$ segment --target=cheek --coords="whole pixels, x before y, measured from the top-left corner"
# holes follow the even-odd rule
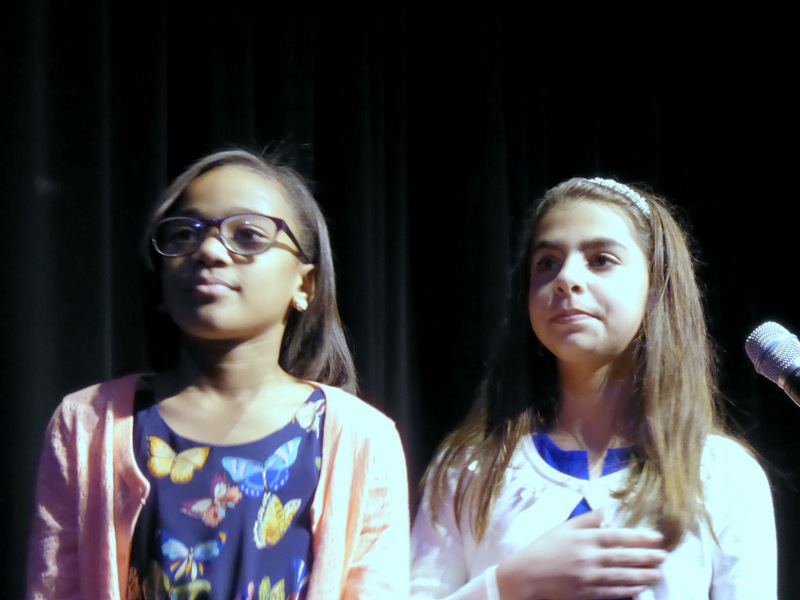
[[[646,310],[647,306],[650,288],[649,279],[649,271],[645,264],[642,267],[641,273],[637,279],[638,283],[638,291],[636,303],[640,310],[641,315],[643,316]]]
[[[164,257],[159,265],[160,269],[160,278],[162,286],[170,285],[174,286],[178,285],[178,282],[190,276],[189,271],[191,266],[189,257],[176,257],[168,258]]]
[[[293,264],[287,264],[281,261],[277,261],[265,267],[255,269],[243,276],[243,280],[250,282],[248,291],[264,294],[286,293],[295,286],[297,279],[297,272]]]
[[[296,290],[299,286],[301,279],[293,265],[277,264],[268,269],[259,269],[249,273],[242,278],[241,300],[255,312],[263,312],[265,316],[285,312],[291,304]]]
[[[179,284],[179,277],[173,265],[166,265],[162,264],[159,278],[161,287],[161,299],[165,304],[175,297]]]
[[[528,303],[529,321],[534,333],[538,336],[543,324],[545,317],[545,311],[547,303],[542,293],[542,289],[531,286],[529,290]]]
[[[625,294],[628,299],[627,306],[624,307],[624,311],[627,315],[627,319],[629,322],[629,328],[632,329],[634,334],[637,332],[643,323],[647,307],[649,292],[649,287],[647,278],[640,278],[633,279],[628,287]]]
[[[160,280],[161,284],[160,303],[160,310],[166,313],[173,322],[181,329],[184,329],[192,319],[187,315],[191,315],[196,307],[188,296],[187,292],[184,288],[180,274],[173,269],[162,269]]]

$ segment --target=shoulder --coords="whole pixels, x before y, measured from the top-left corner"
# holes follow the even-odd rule
[[[704,468],[740,468],[743,466],[752,466],[761,469],[757,461],[751,451],[742,443],[734,438],[719,434],[712,434],[707,438],[702,457],[702,464]]]
[[[81,406],[85,406],[92,405],[102,407],[122,397],[126,398],[133,395],[141,375],[137,374],[132,374],[88,386],[84,388],[68,394],[63,400],[62,405],[71,407],[73,409],[79,410]]]
[[[406,461],[401,439],[393,421],[378,410],[356,397],[338,388],[316,384],[323,390],[326,396],[326,406],[323,427],[323,449],[322,453],[323,469],[335,469],[341,473],[351,471],[369,471],[377,478],[400,476],[401,471],[404,478],[406,471]]]
[[[396,431],[395,424],[390,418],[374,407],[357,397],[339,388],[321,384],[315,383],[313,384],[322,389],[326,398],[326,422],[329,422],[338,429],[344,431],[348,430],[356,432],[371,433],[373,437],[387,431]]]
[[[769,486],[765,472],[752,452],[742,443],[733,438],[718,434],[708,436],[702,455],[701,474],[707,493],[711,493],[715,490],[719,490],[721,494],[728,496],[734,488],[749,493],[753,492],[755,488],[768,488]]]
[[[65,474],[80,464],[82,472],[86,473],[88,452],[97,457],[110,449],[118,436],[122,443],[127,441],[125,434],[132,425],[132,404],[138,376],[129,376],[87,387],[67,395],[57,407],[46,429],[40,459],[40,478],[52,477],[56,473]]]
[[[93,427],[110,412],[123,416],[127,413],[132,413],[133,398],[140,375],[130,375],[92,385],[71,393],[65,397],[55,411],[52,424],[60,423],[71,427],[76,426]]]

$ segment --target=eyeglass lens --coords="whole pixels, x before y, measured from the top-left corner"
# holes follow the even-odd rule
[[[224,245],[233,252],[243,255],[252,255],[261,253],[267,250],[276,238],[278,227],[276,223],[266,216],[254,215],[236,215],[222,220],[219,224],[220,236]],[[204,241],[210,228],[210,224],[199,220],[187,217],[173,217],[161,221],[156,227],[153,240],[157,250],[167,256],[183,256],[195,252]]]

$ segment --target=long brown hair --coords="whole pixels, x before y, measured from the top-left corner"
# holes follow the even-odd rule
[[[328,230],[323,214],[302,177],[291,168],[270,159],[237,149],[217,152],[201,158],[174,179],[152,211],[142,246],[148,271],[145,280],[145,309],[148,322],[151,360],[156,370],[171,367],[176,359],[179,331],[168,316],[153,309],[160,300],[160,257],[154,250],[150,241],[155,224],[169,214],[191,183],[201,175],[216,168],[232,165],[248,168],[277,184],[299,225],[296,234],[303,250],[303,261],[314,265],[314,293],[307,310],[301,312],[290,308],[278,362],[283,370],[298,378],[338,386],[352,393],[357,391],[356,373],[339,314],[336,296],[335,274]]]
[[[465,516],[474,535],[480,540],[491,520],[494,502],[515,448],[524,436],[551,428],[560,408],[555,359],[534,336],[528,316],[528,275],[534,231],[545,214],[557,204],[579,200],[602,202],[621,208],[632,221],[650,268],[649,292],[644,320],[631,348],[635,363],[633,395],[629,404],[635,427],[629,478],[616,496],[623,499],[627,525],[650,521],[663,533],[667,547],[672,548],[707,515],[701,502],[700,460],[707,435],[720,429],[715,411],[715,363],[706,327],[701,296],[686,235],[665,200],[629,185],[645,204],[639,206],[618,189],[583,178],[573,178],[550,189],[532,213],[526,228],[521,258],[512,271],[508,314],[497,350],[493,354],[471,410],[464,422],[445,439],[426,476],[430,486],[429,504],[434,515],[449,487],[450,473],[457,469],[453,507],[458,524]]]

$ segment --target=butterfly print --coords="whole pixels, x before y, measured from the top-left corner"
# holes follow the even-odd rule
[[[305,597],[304,590],[308,583],[309,574],[306,563],[303,559],[298,558],[293,560],[293,565],[295,572],[295,591],[290,595],[288,600],[300,600],[300,598]]]
[[[268,490],[274,492],[279,490],[285,485],[289,478],[289,468],[296,460],[301,438],[296,437],[281,446],[263,463],[245,458],[233,457],[222,457],[222,465],[245,496],[256,498]]]
[[[190,516],[201,519],[208,527],[216,527],[224,518],[228,508],[232,508],[242,499],[242,494],[238,487],[229,485],[223,473],[217,473],[212,480],[211,496],[187,501],[181,504],[181,511]]]
[[[148,467],[153,477],[162,478],[168,475],[174,483],[187,483],[192,479],[195,470],[202,468],[209,454],[210,448],[206,446],[202,447],[193,447],[177,454],[166,442],[156,436],[148,436],[149,456]]]
[[[205,568],[205,563],[218,556],[224,542],[225,534],[220,534],[220,540],[212,539],[194,546],[188,547],[180,541],[172,537],[167,532],[162,532],[162,554],[171,561],[169,565],[169,570],[174,576],[174,582],[187,577],[192,581],[196,580],[198,573],[203,576]]]
[[[293,420],[297,422],[302,427],[307,431],[314,431],[319,438],[320,433],[320,426],[322,415],[324,414],[326,403],[326,399],[322,399],[314,402],[306,402],[298,409]]]
[[[282,579],[272,586],[269,577],[264,577],[259,586],[257,600],[286,600],[284,580]],[[235,600],[256,600],[255,590],[255,586],[254,582],[250,582],[244,591],[237,594]]]
[[[276,494],[266,493],[263,499],[254,528],[254,541],[259,550],[269,546],[275,546],[283,537],[301,505],[301,499],[293,499],[284,504]]]
[[[258,593],[258,600],[285,600],[285,586],[283,578],[273,586],[271,586],[269,577],[265,577],[260,583]]]
[[[211,582],[199,579],[187,583],[176,586],[170,589],[169,600],[195,600],[208,598],[211,590]]]

